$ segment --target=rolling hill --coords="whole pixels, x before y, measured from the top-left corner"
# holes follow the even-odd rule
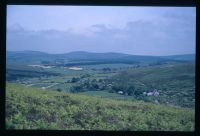
[[[134,55],[119,53],[110,52],[106,53],[95,53],[80,51],[73,52],[62,54],[50,54],[42,52],[34,51],[7,51],[7,62],[10,63],[14,63],[33,64],[40,64],[42,60],[43,61],[47,61],[54,62],[59,59],[63,59],[64,60],[68,63],[77,62],[101,63],[128,63],[132,64],[137,63],[143,63],[162,62],[168,62],[187,61],[194,61],[195,59],[195,54],[182,55],[168,56],[150,56]]]

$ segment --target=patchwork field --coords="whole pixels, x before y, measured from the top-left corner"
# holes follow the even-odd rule
[[[164,57],[133,56],[115,59],[116,55],[112,59],[99,55],[90,58],[93,60],[88,60],[87,57],[81,60],[77,60],[77,52],[75,59],[64,57],[64,59],[58,59],[58,56],[45,57],[49,60],[39,60],[43,58],[38,56],[31,57],[30,61],[26,60],[29,54],[25,57],[19,57],[22,54],[8,56],[8,61],[6,69],[6,127],[9,129],[43,129],[76,130],[116,130],[169,131],[193,131],[195,123],[195,64],[194,60],[176,60],[176,56],[171,56],[169,60]],[[188,56],[178,56],[178,58],[187,57]],[[111,56],[114,54],[106,54]]]

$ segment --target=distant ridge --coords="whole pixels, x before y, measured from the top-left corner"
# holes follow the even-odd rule
[[[43,54],[56,55],[62,55],[71,54],[69,55],[76,54],[112,54],[121,55],[123,54],[125,56],[147,56],[152,57],[150,56],[156,57],[160,57],[171,58],[169,57],[173,58],[176,57],[180,57],[184,56],[185,57],[190,56],[188,57],[194,56],[195,58],[195,54],[193,53],[185,54],[169,55],[158,56],[150,55],[137,55],[124,53],[114,52],[102,52],[104,53],[100,52],[96,52],[80,51],[73,51],[65,53],[58,53],[54,54],[40,51],[27,50],[19,51],[8,51],[8,50],[5,52],[12,53],[39,53]]]
[[[195,54],[184,54],[182,55],[174,55],[168,56],[164,56],[161,58],[165,58],[177,60],[195,60]]]
[[[7,51],[7,62],[22,63],[22,62],[26,64],[40,64],[42,60],[43,61],[49,61],[54,62],[58,59],[62,59],[68,62],[69,63],[73,62],[74,66],[76,61],[76,65],[83,64],[82,62],[89,64],[97,64],[122,63],[128,64],[151,63],[164,62],[183,61],[194,61],[195,59],[195,54],[174,55],[170,56],[156,56],[134,55],[119,53],[112,52],[102,53],[95,53],[82,51],[78,51],[61,54],[50,54],[38,51],[33,51],[27,50],[29,51]]]

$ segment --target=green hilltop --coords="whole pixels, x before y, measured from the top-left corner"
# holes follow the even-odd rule
[[[49,90],[44,90],[31,87],[26,87],[18,84],[14,84],[6,83],[6,129],[47,129],[70,130],[120,130],[143,131],[194,131],[195,114],[194,109],[185,108],[168,106],[159,104],[155,104],[147,103],[140,101],[131,101],[115,100],[104,98],[99,98],[92,96],[87,96],[79,94],[75,94],[62,92],[58,92]]]

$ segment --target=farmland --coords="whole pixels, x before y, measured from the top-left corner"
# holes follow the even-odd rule
[[[6,79],[7,83],[6,96],[7,116],[6,120],[8,128],[23,129],[23,128],[34,129],[72,129],[123,130],[194,130],[194,124],[195,87],[195,64],[194,59],[188,60],[188,55],[164,57],[134,56],[129,56],[122,54],[116,54],[112,53],[104,54],[94,54],[79,52],[57,55],[44,54],[35,52],[30,52],[16,53],[12,52],[7,55]],[[94,118],[98,107],[103,110],[98,115],[98,120],[92,119],[89,123],[87,118]],[[119,120],[119,124],[111,125],[104,120],[107,116],[111,122]],[[42,108],[41,113],[36,113],[27,117],[30,111],[37,111]],[[53,106],[50,110],[46,109],[46,103],[50,102]],[[62,101],[59,113],[54,113],[58,105]],[[31,102],[37,99],[42,105],[36,103],[31,106]],[[41,119],[44,113],[50,115],[44,120]],[[86,112],[88,109],[87,104],[92,109],[91,114]],[[165,118],[158,125],[157,119]],[[141,109],[147,106],[147,112]],[[23,106],[17,111],[16,106]],[[66,122],[62,122],[60,118],[64,118]],[[170,120],[169,124],[165,124],[166,120]],[[70,97],[67,103],[65,97]],[[110,103],[110,107],[114,107],[114,109],[108,109]],[[52,113],[57,117],[51,117]],[[177,120],[173,122],[173,118],[177,118]],[[54,96],[59,96],[59,98],[54,98]],[[137,107],[135,108],[127,108],[125,107]],[[188,115],[183,115],[185,111]],[[48,126],[49,119],[51,124]],[[17,97],[20,97],[20,103]],[[95,106],[94,103],[100,103]],[[68,102],[73,103],[71,106]],[[30,101],[26,100],[30,97]],[[79,99],[75,102],[75,98]],[[137,105],[141,105],[140,109]],[[75,118],[71,116],[77,115]],[[186,120],[182,120],[185,116]],[[166,112],[166,115],[161,113]],[[70,124],[65,124],[67,121]],[[69,118],[65,116],[70,115]],[[139,121],[136,123],[132,122]]]

